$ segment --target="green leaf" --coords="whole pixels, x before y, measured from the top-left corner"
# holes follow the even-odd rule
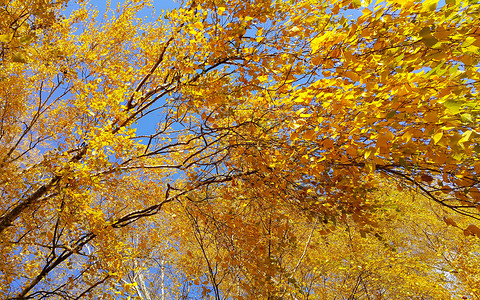
[[[431,31],[429,26],[424,27],[422,30],[419,31],[419,35],[423,38],[431,36]]]
[[[456,73],[458,70],[459,66],[458,64],[453,67],[454,68],[449,68],[449,73],[450,75]]]
[[[12,57],[12,61],[15,62],[24,63],[28,62],[26,60],[25,54],[21,52],[17,52],[13,53]]]
[[[466,48],[467,47],[471,45],[475,42],[476,42],[476,38],[469,36],[468,38],[467,36],[461,46]]]
[[[465,114],[461,114],[461,118],[462,122],[466,123],[470,123],[473,122],[472,115],[468,113],[463,113]]]
[[[26,44],[30,42],[32,40],[32,36],[31,35],[27,35],[22,37],[21,36],[20,41],[21,43]]]
[[[405,158],[404,159],[403,157],[399,159],[399,164],[404,167],[407,167],[407,164]]]
[[[444,105],[447,109],[447,113],[451,114],[455,114],[459,113],[460,110],[462,106],[462,102],[457,101],[453,100],[447,100],[444,104]]]
[[[430,36],[423,38],[422,41],[427,47],[432,48],[438,43],[438,39],[437,39],[431,35]]]

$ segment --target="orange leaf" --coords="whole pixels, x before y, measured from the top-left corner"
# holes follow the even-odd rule
[[[446,224],[454,227],[458,227],[458,226],[454,220],[453,219],[444,217],[443,219]]]
[[[471,225],[468,226],[464,231],[464,232],[467,231],[471,234],[468,235],[477,235],[475,236],[480,237],[480,228],[479,228],[476,226],[471,224]]]

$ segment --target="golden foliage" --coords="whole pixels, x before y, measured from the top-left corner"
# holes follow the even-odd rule
[[[149,1],[132,0],[107,9],[103,17],[84,0],[67,17],[62,11],[67,1],[0,1],[0,192],[0,295],[1,299],[84,298],[116,299],[128,296],[149,299],[156,293],[168,297],[252,299],[394,299],[479,297],[478,252],[480,201],[478,174],[480,169],[479,120],[480,5],[474,1],[447,0],[444,6],[433,0],[379,2],[351,0],[310,1],[218,0],[184,1],[181,6],[148,19],[140,16],[153,8]]]

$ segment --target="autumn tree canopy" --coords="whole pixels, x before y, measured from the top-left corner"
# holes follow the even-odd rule
[[[480,224],[479,156],[480,4],[475,0],[391,0],[383,1],[335,0],[184,0],[177,9],[158,12],[150,1],[130,0],[97,12],[93,1],[0,0],[0,299],[324,299],[478,299],[480,295],[479,250]]]

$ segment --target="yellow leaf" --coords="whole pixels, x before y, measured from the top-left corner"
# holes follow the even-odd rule
[[[6,43],[10,42],[13,36],[13,33],[9,33],[11,34],[4,34],[0,35],[0,42]]]
[[[366,163],[365,164],[365,169],[366,169],[368,173],[372,173],[376,170],[376,166],[374,162],[368,162]]]
[[[434,144],[436,144],[440,141],[443,136],[443,131],[439,131],[441,132],[436,133],[433,137]]]
[[[301,31],[301,29],[299,27],[295,26],[291,28],[290,31],[295,33]]]
[[[311,23],[315,21],[315,19],[316,21],[318,17],[316,16],[311,15],[307,17],[306,20],[307,23]]]
[[[438,1],[439,0],[426,0],[425,2],[424,0],[422,4],[423,10],[429,11],[432,11],[436,9]]]
[[[369,159],[373,153],[373,149],[372,148],[368,148],[365,152],[364,155],[365,159]]]
[[[261,82],[267,81],[268,79],[268,75],[266,74],[267,75],[258,76],[257,79]]]
[[[204,28],[204,27],[203,23],[199,22],[196,22],[194,25],[196,29],[201,30],[205,29]]]
[[[321,36],[316,38],[311,41],[311,47],[312,53],[313,53],[317,52],[319,48],[320,48],[323,43],[323,42],[326,38],[326,36],[324,35]]]
[[[463,143],[467,142],[469,140],[472,133],[472,131],[470,130],[465,132],[462,135],[462,136],[458,142],[458,144],[463,145]]]

